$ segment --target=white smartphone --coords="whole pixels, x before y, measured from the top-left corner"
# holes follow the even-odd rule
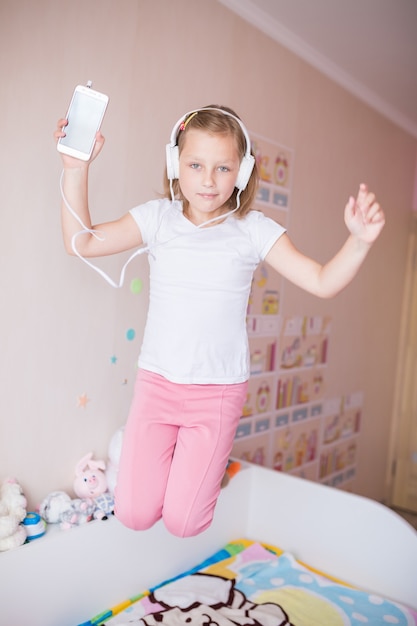
[[[105,94],[98,92],[87,86],[77,85],[74,91],[66,117],[68,123],[64,130],[67,135],[57,141],[57,151],[85,161],[89,160],[95,144],[96,133],[100,128],[107,106],[109,98]]]

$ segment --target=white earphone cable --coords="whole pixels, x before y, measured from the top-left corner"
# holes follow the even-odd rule
[[[123,286],[127,267],[134,258],[142,254],[147,253],[152,254],[151,250],[155,248],[169,243],[177,238],[185,236],[184,232],[170,239],[139,248],[131,255],[123,266],[120,275],[118,284],[105,272],[80,254],[76,246],[76,240],[82,234],[89,233],[100,241],[104,241],[104,236],[98,231],[91,228],[87,227],[79,216],[73,209],[66,198],[63,187],[63,183],[64,169],[60,177],[60,190],[63,201],[66,207],[77,222],[81,225],[82,229],[73,235],[71,241],[71,246],[75,255],[100,275],[114,288],[120,288]],[[240,207],[240,196],[241,190],[238,190],[236,198],[236,207],[228,212],[210,219],[197,226],[196,229],[200,229],[218,220],[223,220],[237,211]]]
[[[66,198],[63,188],[63,181],[64,171],[63,169],[60,179],[60,189],[62,198],[65,205],[71,214],[81,226],[83,229],[73,235],[71,241],[71,246],[74,254],[95,271],[99,274],[114,288],[121,288],[124,283],[126,269],[130,262],[137,256],[149,251],[149,247],[145,246],[135,251],[129,258],[123,266],[120,275],[119,282],[117,283],[105,272],[80,254],[76,246],[76,239],[82,234],[88,233],[90,234],[100,241],[104,241],[104,237],[97,231],[86,226],[78,215],[73,209]]]

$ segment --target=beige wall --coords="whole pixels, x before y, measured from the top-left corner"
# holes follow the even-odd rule
[[[357,486],[360,493],[379,499],[383,498],[407,236],[411,210],[416,140],[213,0],[74,0],[70,3],[57,0],[3,0],[0,5],[0,74],[2,78],[0,106],[1,256],[0,479],[13,474],[22,484],[32,507],[53,489],[70,489],[75,462],[91,449],[99,457],[106,457],[109,438],[126,418],[146,311],[147,294],[146,261],[139,258],[129,271],[125,289],[113,290],[78,260],[65,256],[61,240],[59,218],[59,162],[51,136],[57,118],[64,114],[74,85],[92,79],[96,88],[111,95],[104,128],[108,143],[91,175],[91,204],[95,220],[109,219],[160,192],[165,145],[174,122],[184,111],[213,102],[235,107],[251,131],[293,148],[295,155],[290,235],[298,246],[323,261],[341,245],[346,235],[342,215],[345,202],[363,180],[376,190],[387,213],[387,227],[356,281],[333,301],[320,301],[289,285],[284,295],[287,314],[330,314],[333,319],[328,385],[328,396],[363,390],[365,395],[364,420]],[[144,280],[143,293],[132,295],[128,285],[135,276]],[[122,262],[117,258],[102,263],[115,277]],[[77,406],[77,398],[85,392],[90,400],[85,408]],[[127,342],[124,334],[129,327],[136,329],[136,340]]]

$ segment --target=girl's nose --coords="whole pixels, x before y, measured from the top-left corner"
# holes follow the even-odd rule
[[[214,186],[214,176],[212,171],[210,170],[205,170],[203,178],[203,185],[207,187],[211,187]]]

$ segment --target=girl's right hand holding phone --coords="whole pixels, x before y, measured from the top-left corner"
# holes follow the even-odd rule
[[[84,161],[68,155],[60,153],[64,168],[79,168],[83,166],[87,167],[98,155],[102,149],[105,141],[104,137],[99,130],[96,134],[96,139],[92,154],[88,161]],[[54,136],[56,143],[61,138],[66,136],[65,129],[68,123],[68,119],[62,118],[57,121],[57,128],[54,132]]]

